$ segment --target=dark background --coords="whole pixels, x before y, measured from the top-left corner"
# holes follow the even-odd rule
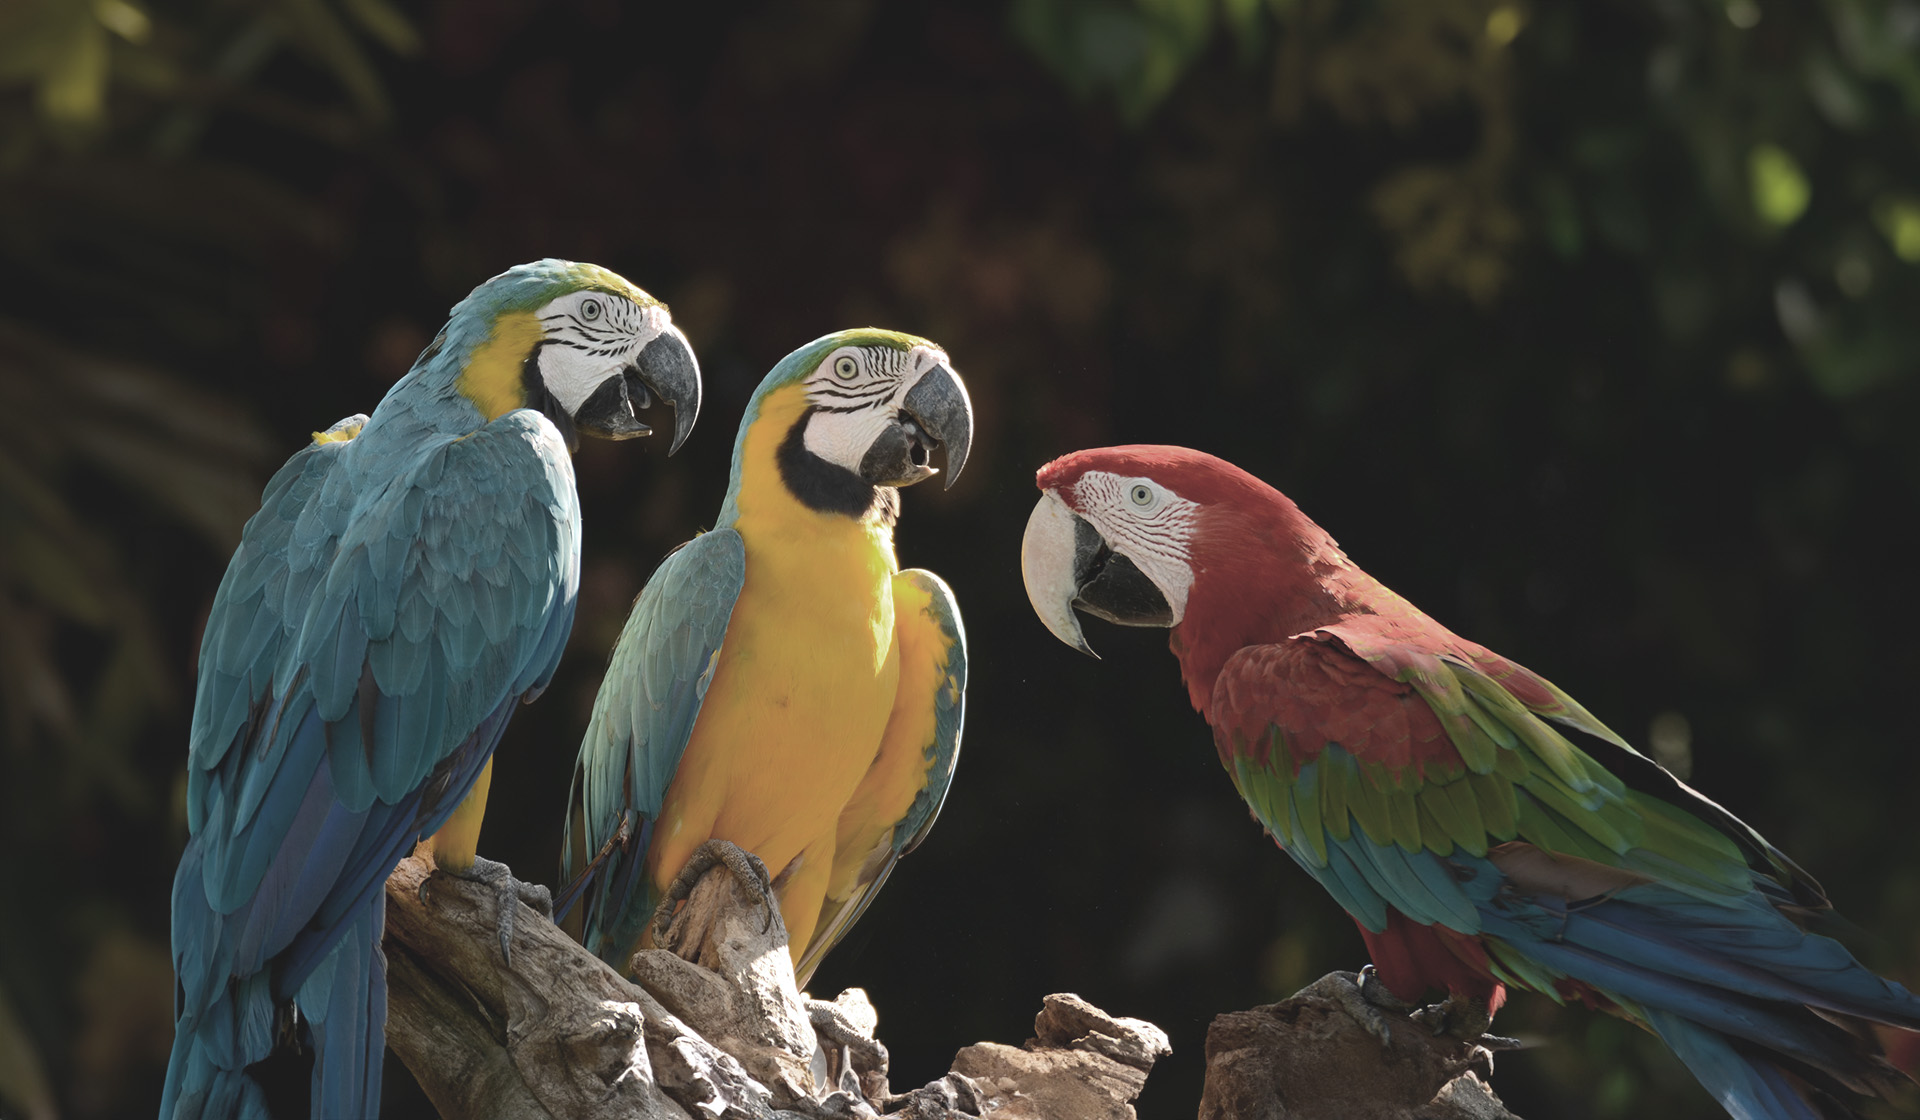
[[[1027,608],[1015,559],[1037,465],[1070,449],[1123,441],[1181,442],[1226,456],[1289,492],[1367,568],[1451,626],[1547,675],[1801,859],[1861,929],[1857,951],[1884,973],[1920,982],[1914,547],[1920,462],[1920,8],[1909,0],[1603,0],[1577,5],[1478,0],[837,0],[625,5],[608,0],[11,0],[0,8],[0,1066],[0,1117],[151,1115],[169,1038],[168,885],[183,837],[182,766],[198,632],[221,569],[268,473],[315,430],[374,404],[469,288],[510,264],[550,254],[607,264],[668,301],[701,355],[709,397],[688,448],[589,444],[577,459],[588,533],[579,622],[557,683],[507,731],[481,850],[550,881],[568,772],[607,650],[651,567],[718,510],[734,424],[756,380],[789,349],[830,330],[873,322],[944,343],[973,392],[979,432],[961,484],[907,493],[899,555],[953,583],[972,633],[965,755],[941,822],[815,979],[817,993],[862,984],[877,1004],[898,1087],[925,1082],[966,1042],[1024,1039],[1043,993],[1068,989],[1172,1035],[1139,1107],[1149,1120],[1193,1113],[1207,1022],[1364,960],[1350,922],[1263,837],[1233,793],[1159,633],[1089,624],[1097,664],[1052,640]],[[1495,1086],[1525,1116],[1700,1117],[1714,1107],[1651,1038],[1612,1020],[1520,995],[1499,1024],[1545,1044],[1501,1060]],[[396,1062],[388,1084],[395,1115],[424,1107]]]

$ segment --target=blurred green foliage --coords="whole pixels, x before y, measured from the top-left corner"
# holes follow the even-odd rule
[[[1067,989],[1168,1028],[1176,1050],[1148,1083],[1146,1116],[1191,1111],[1206,1021],[1361,959],[1351,924],[1248,823],[1178,685],[1163,635],[1099,629],[1100,664],[1078,660],[1029,617],[1014,559],[1036,465],[1099,442],[1180,441],[1226,455],[1290,492],[1368,568],[1449,624],[1552,677],[1803,860],[1865,931],[1862,955],[1912,984],[1920,975],[1920,834],[1902,826],[1920,768],[1903,702],[1920,670],[1909,632],[1920,610],[1904,540],[1920,494],[1920,5],[1910,0],[1615,0],[1579,6],[1480,0],[769,0],[709,6],[582,0],[4,0],[0,30],[0,841],[0,1115],[148,1115],[168,1042],[167,896],[183,828],[175,810],[200,619],[260,483],[314,429],[374,404],[468,287],[506,265],[550,253],[606,263],[670,301],[709,377],[707,421],[682,454],[589,445],[577,463],[589,526],[579,622],[555,687],[509,728],[483,847],[536,879],[551,875],[569,758],[626,607],[657,559],[713,516],[734,420],[761,371],[803,339],[865,321],[929,334],[955,354],[980,413],[973,463],[956,491],[909,494],[900,549],[954,583],[975,645],[967,754],[942,821],[819,978],[872,991],[901,1084],[931,1077],[961,1043],[1021,1036],[1042,992]],[[1655,1041],[1618,1023],[1522,997],[1501,1022],[1547,1044],[1502,1060],[1498,1085],[1521,1115],[1676,1118],[1712,1108]],[[393,1075],[394,1114],[425,1106]]]

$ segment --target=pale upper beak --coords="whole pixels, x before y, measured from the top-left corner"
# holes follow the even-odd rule
[[[1045,491],[1030,516],[1020,549],[1023,578],[1031,605],[1044,625],[1061,641],[1089,656],[1098,657],[1087,643],[1073,605],[1080,593],[1079,576],[1099,542],[1098,534],[1051,491]]]
[[[1077,612],[1083,611],[1119,625],[1134,627],[1171,627],[1178,621],[1164,591],[1127,554],[1112,547],[1094,525],[1074,512],[1051,490],[1045,492],[1030,517],[1022,545],[1022,574],[1032,606],[1047,628],[1065,643],[1091,656],[1096,656],[1084,638]]]

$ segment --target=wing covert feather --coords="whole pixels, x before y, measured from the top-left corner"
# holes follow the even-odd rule
[[[210,923],[231,933],[174,939],[208,956],[195,969],[215,976],[295,947],[302,962],[321,956],[339,935],[328,917],[351,910],[423,832],[432,832],[463,796],[493,748],[513,708],[550,679],[571,626],[578,574],[579,521],[567,451],[552,423],[532,412],[515,412],[462,439],[422,439],[376,446],[350,435],[321,439],[295,455],[270,482],[216,596],[203,643],[190,753],[188,806],[193,855],[208,915],[176,907],[175,923]],[[472,620],[481,594],[493,595],[494,640]],[[521,566],[501,561],[510,549],[549,553],[545,563]],[[228,938],[247,929],[244,945]]]
[[[1565,883],[1659,883],[1706,900],[1737,898],[1770,881],[1766,861],[1751,858],[1705,798],[1662,797],[1631,787],[1554,726],[1578,728],[1587,746],[1651,764],[1554,687],[1508,661],[1467,651],[1438,654],[1343,627],[1330,627],[1283,642],[1245,648],[1228,661],[1215,686],[1210,715],[1223,761],[1255,814],[1295,860],[1324,884],[1362,924],[1379,933],[1385,907],[1465,933],[1477,932],[1488,889],[1520,849],[1537,850],[1566,864]]]
[[[609,933],[613,924],[638,926],[649,914],[627,920],[628,911],[651,910],[627,895],[647,890],[636,870],[645,853],[651,820],[659,811],[699,713],[730,618],[745,581],[745,544],[737,531],[723,527],[703,534],[669,554],[638,596],[610,660],[577,761],[569,796],[569,825],[563,847],[561,877],[571,895],[586,892],[584,927],[590,949]],[[630,837],[598,867],[589,864],[620,828],[622,819],[630,819]]]

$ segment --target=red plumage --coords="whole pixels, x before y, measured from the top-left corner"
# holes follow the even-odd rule
[[[1211,724],[1224,763],[1236,752],[1264,765],[1269,751],[1268,727],[1315,728],[1317,739],[1289,741],[1295,771],[1335,742],[1357,758],[1396,773],[1433,764],[1458,768],[1461,760],[1435,713],[1404,678],[1420,670],[1422,661],[1443,653],[1475,663],[1527,702],[1551,703],[1551,695],[1530,672],[1451,632],[1353,564],[1330,535],[1280,492],[1237,466],[1201,452],[1172,446],[1130,445],[1078,452],[1049,463],[1036,475],[1038,484],[1072,506],[1074,486],[1088,470],[1149,477],[1202,507],[1192,537],[1193,580],[1182,621],[1169,636],[1193,704]],[[1409,920],[1395,912],[1383,934],[1361,930],[1382,978],[1395,993],[1411,1000],[1431,985],[1498,1006],[1506,991],[1491,975],[1485,951],[1475,939]]]
[[[1478,939],[1449,930],[1441,925],[1421,925],[1390,909],[1385,933],[1375,934],[1360,926],[1361,935],[1380,979],[1399,998],[1415,1002],[1430,987],[1438,987],[1486,1005],[1489,1015],[1497,1014],[1507,998],[1506,987],[1492,976],[1488,955]]]
[[[1126,624],[1166,625],[1192,703],[1211,724],[1221,759],[1257,818],[1356,919],[1382,982],[1404,1000],[1437,986],[1495,1012],[1507,997],[1504,980],[1619,1014],[1655,1029],[1735,1115],[1802,1116],[1807,1091],[1885,1093],[1894,1085],[1867,1023],[1910,1032],[1920,1025],[1920,1002],[1804,926],[1827,903],[1817,884],[1756,832],[1643,757],[1565,694],[1524,668],[1452,633],[1352,564],[1330,536],[1276,490],[1229,463],[1184,448],[1133,445],[1075,453],[1045,466],[1022,560],[1037,612],[1057,636],[1085,648],[1077,626],[1059,615],[1076,608]]]

